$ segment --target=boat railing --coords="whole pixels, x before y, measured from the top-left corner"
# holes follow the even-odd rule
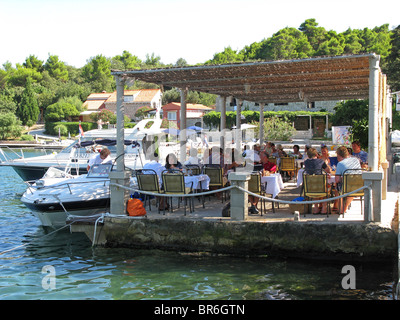
[[[71,194],[72,194],[71,186],[77,184],[81,185],[84,184],[91,184],[95,183],[104,182],[103,186],[105,186],[111,181],[108,179],[104,180],[100,179],[97,179],[93,181],[80,181],[66,182],[55,185],[41,186],[36,186],[28,183],[33,181],[28,181],[24,182],[28,185],[28,188],[32,194],[35,190],[42,190],[44,191],[52,189],[63,189],[66,187],[68,188]],[[41,193],[40,195],[43,196],[51,196],[52,194]]]

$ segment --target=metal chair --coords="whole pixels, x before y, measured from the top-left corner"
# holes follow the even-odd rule
[[[194,175],[198,175],[202,174],[202,169],[199,165],[193,164],[188,164],[184,166],[186,167],[186,169],[190,172],[188,173]],[[201,200],[203,205],[203,208],[205,208],[205,205],[204,196],[205,195],[201,196]],[[204,191],[203,188],[201,180],[200,182],[200,191],[202,192]],[[200,197],[198,197],[199,199],[200,202]]]
[[[364,186],[364,181],[362,177],[362,173],[363,169],[348,169],[343,172],[342,179],[342,188],[341,195],[349,193],[360,188]],[[363,202],[362,202],[364,195],[364,189],[355,193],[351,196],[355,198],[359,197],[361,206],[361,216],[363,213]],[[339,201],[339,212],[340,214],[343,202],[347,200],[347,196]],[[343,211],[343,218],[344,216],[344,209]]]
[[[225,185],[223,178],[223,170],[221,167],[214,165],[204,165],[203,170],[204,174],[208,175],[210,179],[209,186],[210,187],[223,188]],[[224,201],[224,191],[221,197],[222,199],[222,204]],[[225,201],[226,199],[226,193],[225,195]]]
[[[250,179],[248,183],[248,189],[250,192],[264,196],[266,195],[265,188],[266,190],[265,185],[261,183],[261,173],[259,172],[255,172],[251,173]],[[265,199],[261,199],[261,216],[263,215],[263,211],[266,212],[266,203]],[[275,212],[274,205],[273,201],[272,203],[272,208],[273,212]],[[272,194],[271,197],[272,199]]]
[[[136,173],[136,177],[138,182],[138,186],[140,190],[145,191],[157,193],[161,193],[159,183],[159,179],[157,174],[154,170],[150,169],[143,169],[139,172],[138,170]],[[151,211],[151,202],[150,200],[151,196],[145,195],[144,196],[144,206],[146,205],[146,201],[147,199],[148,203],[150,211]],[[160,210],[158,205],[158,213],[160,213]]]
[[[327,182],[327,175],[323,170],[321,174],[311,174],[303,173],[303,188],[304,196],[306,201],[310,199],[329,198],[329,190]],[[327,206],[327,217],[330,212],[330,205],[328,201]],[[304,206],[304,217],[308,211]]]
[[[200,175],[202,171],[200,166],[195,164],[187,164],[189,165],[185,165],[185,166],[192,174],[193,175]]]
[[[296,182],[297,178],[297,169],[295,163],[295,159],[292,157],[282,157],[284,158],[280,158],[280,162],[279,169],[282,175],[283,172],[293,172],[293,176]]]
[[[268,160],[276,165],[277,165],[277,161],[276,157],[272,157],[272,156],[268,158]]]
[[[165,194],[188,194],[193,192],[193,181],[190,187],[185,187],[184,175],[181,171],[177,170],[164,170],[162,173],[163,188]],[[190,212],[194,212],[193,196],[189,200],[189,208]],[[186,214],[187,197],[184,197],[184,216]],[[172,197],[167,197],[171,199],[170,203],[171,205],[171,212],[173,211],[172,206]],[[164,215],[165,213],[165,205],[164,207]]]

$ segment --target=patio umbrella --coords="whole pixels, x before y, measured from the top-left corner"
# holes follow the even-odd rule
[[[180,130],[173,128],[170,128],[162,130],[164,133],[175,135],[179,135],[180,131]]]
[[[189,126],[187,129],[198,131],[202,131],[203,129],[203,128],[196,126]]]
[[[256,125],[246,124],[241,124],[240,129],[243,130],[257,127]],[[232,129],[236,129],[236,126],[233,126]]]

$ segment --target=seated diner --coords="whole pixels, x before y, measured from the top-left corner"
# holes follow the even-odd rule
[[[304,168],[306,173],[309,174],[322,174],[322,170],[323,170],[327,173],[331,173],[331,169],[327,165],[323,159],[319,159],[317,150],[314,148],[309,148],[307,152],[308,160],[307,158],[304,162]],[[326,214],[327,212],[327,203],[325,202],[321,204],[315,204],[313,210],[313,214]]]
[[[337,166],[336,171],[335,181],[338,189],[340,190],[341,186],[342,178],[343,173],[348,169],[362,169],[358,158],[352,157],[349,153],[346,147],[343,146],[338,148],[336,152],[337,154],[338,162]],[[341,209],[340,215],[346,212],[350,204],[354,197],[347,197],[345,202]],[[336,191],[335,194],[338,195],[338,191]],[[338,208],[337,207],[337,202],[334,207]]]

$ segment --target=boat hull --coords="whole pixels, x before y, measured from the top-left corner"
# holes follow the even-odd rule
[[[80,216],[89,216],[101,213],[109,212],[110,204],[110,198],[104,198],[84,202],[80,201],[73,202],[67,203],[63,203],[65,210],[63,208],[59,203],[55,203],[37,204],[29,202],[23,201],[23,202],[28,208],[32,210],[33,214],[40,220],[42,226],[56,228],[58,228],[66,225],[66,221],[69,215]]]

